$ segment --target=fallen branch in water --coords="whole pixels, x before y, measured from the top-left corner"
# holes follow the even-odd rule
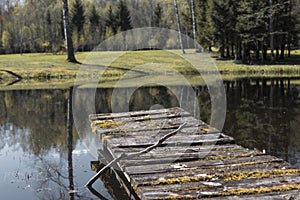
[[[134,153],[125,154],[125,153],[122,154],[118,157],[113,160],[104,167],[94,176],[90,179],[86,185],[87,187],[91,187],[96,180],[99,179],[99,178],[104,171],[116,163],[123,159],[129,159],[140,156],[140,155],[145,154],[162,145],[164,141],[178,133],[187,123],[185,122],[175,130],[167,134],[161,138],[154,144],[141,151]]]

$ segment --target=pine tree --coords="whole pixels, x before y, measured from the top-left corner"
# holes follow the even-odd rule
[[[225,56],[225,49],[229,50],[228,49],[229,37],[230,31],[229,33],[230,26],[230,22],[228,17],[229,13],[229,9],[228,6],[224,0],[213,0],[213,5],[212,20],[214,28],[214,36],[217,42],[218,42],[220,54],[223,59]],[[228,57],[230,52],[226,51],[227,53],[226,57]]]
[[[51,48],[53,40],[52,37],[53,39],[52,27],[52,23],[51,14],[49,9],[47,9],[46,16],[46,29],[45,27],[46,36],[45,40],[46,40],[45,42],[49,44],[46,47],[47,50],[51,50],[48,48]]]
[[[290,46],[292,42],[292,38],[293,38],[297,35],[296,30],[295,24],[297,23],[295,17],[292,13],[292,1],[290,0],[286,0],[282,1],[278,1],[278,2],[274,1],[276,8],[275,10],[274,8],[274,23],[273,25],[274,31],[273,33],[275,42],[276,58],[284,59],[284,53],[286,48],[286,46],[288,51],[290,50]]]
[[[100,16],[97,12],[97,10],[94,4],[90,7],[89,8],[89,12],[88,19],[89,23],[87,23],[88,30],[85,31],[88,31],[87,37],[88,39],[89,49],[95,48],[94,47],[94,46],[99,44],[101,40],[101,37],[105,34],[100,32],[102,31],[101,29]]]
[[[94,29],[99,26],[100,18],[99,14],[97,12],[95,5],[93,5],[91,11],[91,15],[90,13],[89,20],[92,28],[93,27]]]
[[[116,14],[117,22],[117,27],[119,27],[121,31],[125,31],[131,29],[132,29],[130,13],[128,9],[127,4],[122,0],[120,0],[118,6]]]
[[[238,60],[240,59],[240,55],[238,54],[240,46],[240,38],[238,33],[236,29],[237,19],[239,14],[238,11],[239,0],[227,0],[227,2],[229,10],[229,15],[228,17],[230,22],[229,27],[229,32],[228,43],[229,43],[227,48],[230,48],[231,50],[231,54],[230,56],[236,60]],[[229,52],[229,49],[227,49],[227,52]]]
[[[213,26],[211,18],[212,14],[213,8],[212,0],[196,0],[195,3],[195,9],[197,32],[197,38],[200,45],[205,48],[211,51],[211,48],[214,42],[213,33]]]
[[[109,27],[110,31],[108,32],[113,32],[111,33],[116,34],[117,30],[116,23],[116,17],[113,12],[112,6],[110,4],[108,11],[106,15],[105,26],[107,30]]]
[[[250,1],[242,0],[239,5],[239,15],[237,19],[236,29],[241,39],[241,51],[242,60],[248,62],[250,58],[250,50],[256,50],[257,54],[259,54],[259,48],[263,52],[262,58],[264,61],[267,57],[267,49],[268,45],[266,45],[267,41],[269,37],[269,7],[268,2],[260,1]]]
[[[161,27],[162,23],[162,17],[163,11],[161,6],[160,3],[157,3],[156,7],[154,11],[153,21],[153,25],[156,27]]]
[[[78,42],[83,33],[83,30],[85,22],[85,18],[83,5],[81,1],[82,0],[75,0],[75,2],[72,7],[72,18],[71,20],[73,29],[75,29],[72,31],[76,31],[78,36],[77,40]]]

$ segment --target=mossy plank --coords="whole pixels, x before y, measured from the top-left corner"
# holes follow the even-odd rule
[[[283,193],[281,192],[272,192],[263,194],[259,194],[240,196],[231,196],[223,197],[225,196],[219,197],[208,198],[206,199],[220,200],[235,200],[239,199],[248,200],[286,200],[296,200],[300,199],[300,191],[296,190],[291,190],[293,191],[287,191]]]
[[[138,166],[126,166],[126,170],[128,174],[133,175],[138,175],[137,179],[137,180],[145,178],[150,180],[162,178],[176,176],[180,175],[180,171],[184,171],[185,173],[198,174],[202,174],[199,172],[209,169],[216,170],[224,168],[230,169],[234,170],[234,169],[238,170],[244,167],[251,168],[253,167],[248,165],[259,165],[263,168],[266,168],[268,166],[275,168],[288,167],[289,165],[281,160],[271,156],[260,155],[262,156],[255,156],[251,158],[247,157],[232,157],[222,161],[218,160],[210,160],[204,159],[196,161],[190,162],[177,162],[172,164],[168,163],[163,163],[151,164],[151,166],[142,165]],[[177,167],[177,170],[172,166],[176,164],[184,166],[185,167]],[[148,177],[139,176],[144,174],[148,174]],[[174,171],[174,174],[169,173]],[[150,174],[156,174],[153,176]]]
[[[159,164],[170,163],[184,162],[195,161],[203,159],[208,159],[206,158],[211,157],[211,159],[222,160],[229,158],[236,158],[238,159],[240,157],[261,155],[263,153],[256,151],[248,151],[244,149],[240,150],[236,150],[235,154],[234,151],[230,151],[226,152],[221,150],[222,151],[217,151],[195,152],[184,152],[183,148],[182,151],[178,151],[174,153],[167,153],[157,154],[156,152],[148,153],[144,155],[137,158],[133,158],[129,160],[126,160],[120,161],[120,165],[128,167],[129,166],[142,166],[140,165],[147,167],[147,165]],[[117,154],[116,153],[117,157],[121,155],[122,154]]]
[[[94,115],[90,116],[91,123],[102,137],[105,153],[101,154],[109,160],[126,153],[136,153],[156,143],[160,138],[179,127],[184,121],[188,124],[174,136],[168,139],[164,144],[150,152],[134,158],[118,161],[119,172],[137,194],[139,199],[191,199],[202,198],[215,199],[219,198],[226,199],[234,198],[245,199],[268,199],[268,196],[279,196],[288,199],[297,195],[300,190],[300,171],[281,159],[263,153],[257,150],[246,149],[234,143],[234,138],[223,134],[216,129],[195,118],[180,108],[147,111]]]
[[[202,135],[192,135],[186,136],[176,135],[173,137],[168,139],[162,146],[184,146],[189,147],[187,146],[206,145],[213,145],[230,144],[234,144],[235,142],[233,138],[228,136],[226,136],[223,134],[212,134],[214,135],[209,134],[207,134]],[[157,142],[158,138],[160,137],[150,137],[149,135],[149,138],[145,137],[121,137],[115,138],[111,137],[107,138],[110,139],[106,141],[106,145],[111,149],[118,148],[141,148],[150,146]]]
[[[135,129],[128,130],[128,126],[127,124],[123,130],[122,127],[122,123],[121,121],[117,122],[107,121],[103,121],[105,122],[109,125],[114,123],[119,126],[117,130],[116,129],[110,130],[106,127],[101,126],[106,123],[99,123],[98,122],[98,126],[106,130],[97,131],[101,136],[114,135],[114,138],[121,137],[125,135],[127,136],[125,137],[150,137],[157,136],[157,137],[165,135],[171,131],[177,129],[179,126],[179,124],[174,126],[174,124],[171,125],[173,126],[168,126],[168,128],[164,127],[148,127],[148,129],[147,130],[144,126],[143,131]],[[189,127],[184,127],[181,131],[176,134],[179,135],[183,135],[185,136],[194,135],[213,134],[220,133],[220,131],[215,129],[208,129],[208,125],[200,125],[196,120],[194,124],[192,124],[189,120],[189,125],[194,125]],[[113,127],[108,127],[111,128]]]
[[[112,119],[121,118],[128,118],[144,116],[148,115],[152,115],[163,114],[172,116],[173,115],[190,115],[189,113],[185,111],[181,108],[177,107],[173,108],[165,109],[147,110],[137,111],[128,112],[114,113],[94,114],[91,114],[89,117],[91,121],[100,120]]]
[[[91,124],[97,126],[97,122],[113,121],[118,122],[123,122],[123,124],[130,123],[137,123],[153,121],[163,120],[164,122],[169,121],[179,121],[180,119],[184,119],[184,118],[195,121],[195,118],[194,118],[187,113],[178,113],[180,114],[172,115],[165,114],[147,115],[135,117],[128,116],[126,117],[118,118],[110,116],[105,119],[94,119],[92,120],[93,124]],[[101,128],[100,126],[99,128]]]
[[[166,153],[179,152],[183,152],[183,150],[186,152],[204,152],[217,151],[238,150],[245,149],[245,148],[236,144],[226,144],[222,145],[211,145],[191,146],[173,146],[157,147],[157,148],[153,150],[153,152],[158,153]],[[128,153],[133,153],[138,152],[144,149],[145,148],[117,148],[119,147],[112,149],[113,154]]]
[[[214,181],[207,181],[191,182],[183,184],[176,184],[153,186],[144,186],[138,187],[138,193],[143,194],[143,196],[147,196],[147,200],[151,195],[156,193],[167,194],[172,194],[175,198],[175,196],[179,196],[183,197],[189,195],[195,197],[210,197],[213,193],[214,197],[221,196],[231,196],[237,192],[239,191],[244,193],[248,192],[250,194],[256,191],[263,193],[263,189],[266,190],[287,190],[299,187],[300,179],[299,175],[294,177],[286,177],[285,181],[285,185],[291,186],[289,188],[284,186],[280,178],[271,178],[260,180],[262,179],[252,179],[250,184],[248,179],[244,180],[232,182],[223,182],[218,180]],[[160,196],[160,198],[165,198],[167,197]],[[235,190],[230,189],[235,187]],[[260,190],[258,189],[263,188]]]
[[[180,177],[173,179],[161,179],[157,181],[151,182],[146,182],[142,184],[138,184],[134,190],[141,192],[141,194],[148,194],[145,190],[147,186],[152,187],[151,192],[155,192],[155,187],[159,189],[160,192],[167,191],[172,192],[176,197],[190,195],[198,196],[199,198],[206,197],[230,196],[237,195],[244,195],[265,193],[276,192],[282,192],[294,190],[300,190],[299,177],[299,172],[295,172],[292,170],[270,170],[262,173],[258,172],[257,176],[251,176],[254,174],[251,172],[244,172],[245,175],[248,175],[245,178],[236,180],[233,184],[228,184],[228,182],[224,180],[218,179],[220,177],[213,175],[205,177]],[[281,177],[285,173],[289,174],[284,182],[280,181]],[[274,178],[272,180],[265,181],[266,177],[267,179]],[[288,176],[294,176],[288,180]],[[271,176],[264,176],[269,173]],[[228,174],[224,174],[223,176],[228,176]],[[276,177],[279,181],[276,182]],[[192,183],[194,183],[192,188],[191,185]],[[141,190],[144,190],[142,193]]]
[[[116,121],[108,120],[104,121],[96,121],[92,122],[92,126],[93,130],[97,130],[96,133],[99,134],[110,134],[114,135],[118,133],[124,133],[128,134],[131,132],[139,133],[138,132],[142,133],[146,131],[151,131],[156,132],[162,130],[167,130],[171,131],[173,129],[177,129],[181,124],[186,123],[186,127],[194,127],[195,131],[203,129],[207,132],[213,133],[218,132],[220,132],[215,129],[211,130],[212,129],[204,129],[208,127],[201,121],[194,119],[196,118],[191,117],[187,117],[183,118],[177,118],[169,120],[170,119],[164,120],[161,119],[144,121],[135,122],[131,120],[125,121],[120,121],[122,120]],[[105,124],[106,121],[109,123],[115,122],[120,124],[119,126],[107,127],[100,126],[102,125],[100,124]],[[142,135],[144,134],[139,134]]]

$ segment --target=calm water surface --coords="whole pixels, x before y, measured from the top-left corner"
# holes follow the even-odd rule
[[[70,90],[22,90],[18,91],[0,91],[0,187],[1,199],[94,199],[98,199],[82,186],[94,175],[89,162],[96,159],[96,149],[101,148],[100,143],[91,132],[87,124],[82,130],[84,133],[78,134],[75,127],[68,129],[70,124],[68,100]],[[245,79],[224,83],[227,95],[227,116],[224,129],[225,133],[234,136],[239,144],[252,148],[264,149],[271,154],[283,158],[299,168],[300,166],[300,85],[286,79],[274,79],[270,80],[262,79]],[[130,110],[150,109],[154,104],[163,107],[172,107],[181,105],[183,99],[177,99],[171,90],[179,90],[183,92],[183,96],[188,98],[188,94],[184,94],[187,90],[179,86],[168,89],[162,86],[141,88],[135,91],[128,101]],[[210,115],[210,98],[207,88],[199,86],[194,88],[197,94],[200,113],[196,112],[204,121],[209,123]],[[112,89],[99,89],[96,98],[96,110],[103,113],[113,111],[110,104]],[[106,199],[115,199],[114,194],[110,194],[110,190],[105,188],[112,183],[105,181],[96,183],[95,187]],[[75,106],[80,107],[83,103],[89,103],[89,89],[82,89],[82,95],[86,92],[86,96]],[[120,97],[120,108],[122,103],[126,105],[126,101]],[[191,104],[190,112],[194,111],[195,104]],[[126,93],[130,89],[121,89],[120,91]]]

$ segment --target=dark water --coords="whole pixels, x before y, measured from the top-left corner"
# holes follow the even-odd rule
[[[90,103],[89,89],[80,89],[82,94],[80,101],[74,103],[73,107],[82,112],[82,121],[76,122],[83,128],[78,135],[75,125],[71,126],[69,94],[71,90],[36,90],[0,91],[0,189],[1,199],[98,199],[87,190],[83,186],[94,173],[91,169],[89,162],[96,159],[96,150],[101,147],[99,142],[91,132],[89,125],[85,120],[86,116],[83,111],[85,105]],[[227,115],[223,132],[235,137],[237,143],[250,148],[257,148],[284,159],[300,168],[300,84],[294,84],[287,79],[244,79],[224,83],[227,97]],[[118,89],[118,104],[111,105],[111,100],[114,89],[98,89],[96,96],[96,112],[111,112],[115,107],[117,111],[128,110],[150,109],[156,107],[172,107],[181,105],[184,99],[190,103],[189,111],[199,116],[209,124],[211,112],[211,100],[207,88],[202,86],[194,87],[198,101],[195,105],[189,97],[188,90],[181,86],[166,88],[162,86],[138,88],[129,96],[131,89]],[[107,199],[113,199],[106,187],[112,185],[105,180],[96,182],[95,188]],[[176,96],[174,91],[182,92],[181,97]]]

